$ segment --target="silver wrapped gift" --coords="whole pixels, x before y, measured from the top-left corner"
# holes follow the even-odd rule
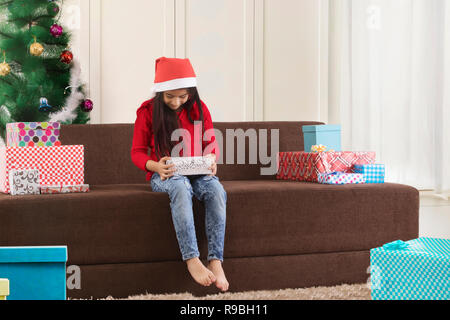
[[[27,169],[19,170],[13,169],[9,171],[9,179],[11,196],[12,195],[40,194],[40,188],[39,169]]]
[[[213,162],[213,159],[210,157],[206,157],[198,156],[196,157],[173,157],[165,162],[168,164],[175,164],[175,170],[174,174],[185,175],[212,174],[212,170],[209,169]]]

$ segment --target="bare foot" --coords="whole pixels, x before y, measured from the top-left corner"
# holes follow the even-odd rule
[[[204,286],[208,286],[212,284],[216,279],[215,275],[209,269],[205,267],[198,257],[194,258],[193,258],[186,261],[189,272],[196,282]]]
[[[210,269],[216,277],[215,285],[218,288],[223,292],[228,290],[229,286],[229,284],[225,276],[221,261],[219,260],[210,260],[209,264],[208,265],[208,269]]]

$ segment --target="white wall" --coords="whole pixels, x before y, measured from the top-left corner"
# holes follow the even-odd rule
[[[147,97],[154,78],[154,60],[161,56],[183,58],[189,58],[197,74],[200,95],[210,109],[214,121],[293,120],[327,120],[327,52],[328,0],[96,0],[69,0],[80,4],[81,11],[80,42],[76,44],[80,47],[81,57],[85,57],[83,67],[96,108],[91,115],[91,123],[134,123],[136,110]]]

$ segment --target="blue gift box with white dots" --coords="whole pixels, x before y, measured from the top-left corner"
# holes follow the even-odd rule
[[[404,242],[400,240],[395,241],[378,248],[371,249],[370,254],[370,273],[371,295],[373,300],[450,300],[450,239],[443,239],[422,237],[417,239]]]

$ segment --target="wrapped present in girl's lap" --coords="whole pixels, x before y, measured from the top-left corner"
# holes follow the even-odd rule
[[[175,164],[175,174],[184,175],[195,175],[206,174],[210,174],[213,172],[209,169],[214,161],[211,157],[206,157],[198,156],[196,157],[173,157],[165,162],[168,164]]]

